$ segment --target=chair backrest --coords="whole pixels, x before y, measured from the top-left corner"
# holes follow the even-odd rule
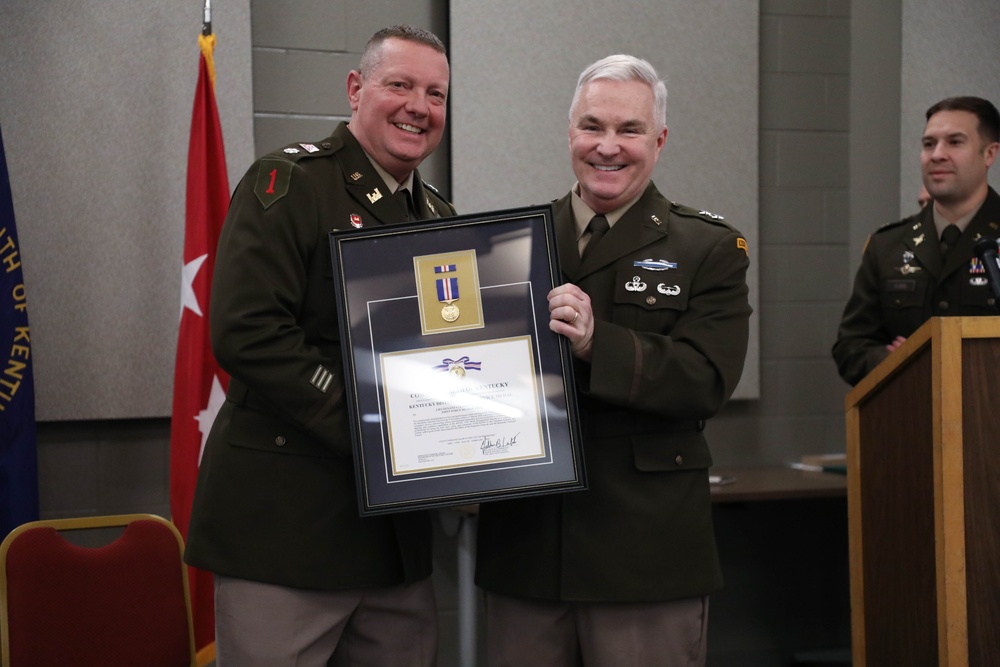
[[[187,570],[182,558],[183,540],[172,523],[155,515],[135,514],[74,519],[39,521],[22,525],[10,533],[0,546],[0,639],[3,667],[141,665],[145,667],[193,667],[196,663]],[[75,546],[60,533],[64,531],[113,527],[125,527],[114,542],[95,548]]]

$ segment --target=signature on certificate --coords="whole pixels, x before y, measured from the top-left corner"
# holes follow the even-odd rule
[[[517,444],[517,439],[520,434],[519,432],[511,437],[496,437],[484,436],[480,445],[481,451],[483,455],[490,455],[506,453]]]

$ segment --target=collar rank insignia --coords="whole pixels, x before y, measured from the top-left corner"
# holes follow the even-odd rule
[[[284,152],[287,154],[296,154],[300,152],[300,150],[296,148],[292,147],[284,148]]]
[[[378,188],[376,187],[373,192],[366,195],[371,203],[375,203],[383,197]]]
[[[925,234],[922,234],[912,239],[914,244],[918,246],[923,242],[925,238]]]
[[[921,226],[921,222],[916,222],[912,227],[913,230],[917,230]]]
[[[425,197],[425,201],[428,207],[428,208],[433,215],[437,216],[437,212],[435,207],[429,198]]]
[[[358,228],[363,227],[363,223],[360,215],[356,214],[350,214],[350,222],[353,227]]]
[[[350,175],[350,178],[354,181],[356,181],[362,178],[362,174],[358,172],[355,172]]]
[[[636,260],[632,263],[634,267],[643,268],[652,271],[664,271],[670,269],[676,269],[678,265],[675,263],[664,260],[663,259],[655,260],[649,258],[642,260]]]
[[[656,224],[659,225],[661,224],[661,220],[654,214],[649,218]]]

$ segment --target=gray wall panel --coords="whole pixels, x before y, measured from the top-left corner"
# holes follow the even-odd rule
[[[902,0],[902,50],[900,132],[900,215],[908,215],[916,210],[916,201],[921,182],[920,161],[921,136],[924,129],[926,109],[943,98],[960,95],[974,95],[988,99],[1000,106],[1000,41],[997,37],[997,28],[1000,24],[1000,3],[995,0],[956,0],[946,3],[930,2],[926,0]],[[1000,165],[994,165],[990,171],[990,184],[1000,189]]]
[[[252,0],[252,30],[254,47],[310,49],[325,51],[344,51],[347,46],[348,27],[345,23],[345,0]]]
[[[38,419],[46,420],[121,418],[170,415],[173,371],[179,313],[187,154],[199,53],[197,39],[201,28],[202,0],[162,3],[149,0],[43,3],[26,0],[3,0],[0,9],[0,110],[24,266],[32,339]],[[217,90],[232,186],[252,155],[249,0],[237,0],[215,12]]]
[[[669,134],[654,177],[662,192],[674,200],[720,214],[747,235],[751,250],[751,300],[757,310],[758,110],[758,2],[676,0],[630,5],[628,12],[619,4],[585,0],[571,5],[514,0],[498,3],[451,0],[452,94],[451,121],[453,198],[462,211],[490,210],[545,202],[565,194],[574,182],[568,154],[568,109],[578,75],[588,64],[609,54],[626,52],[649,60],[667,82]],[[757,322],[754,316],[750,355],[737,396],[745,398],[759,395]]]
[[[268,83],[254,86],[253,95],[255,113],[293,113],[307,115],[338,115],[349,117],[352,112],[347,99],[346,74],[357,66],[359,58],[357,54],[305,51],[292,51],[255,48],[253,52],[254,80]]]

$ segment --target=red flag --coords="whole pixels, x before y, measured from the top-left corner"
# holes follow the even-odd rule
[[[186,540],[201,453],[213,422],[223,401],[229,378],[220,368],[212,353],[209,336],[208,311],[216,249],[230,198],[222,134],[214,92],[214,35],[199,35],[201,54],[193,111],[188,158],[185,235],[183,261],[181,309],[175,370],[171,436],[171,502],[172,520]],[[196,645],[200,649],[214,641],[214,606],[212,573],[193,568],[189,570]]]

